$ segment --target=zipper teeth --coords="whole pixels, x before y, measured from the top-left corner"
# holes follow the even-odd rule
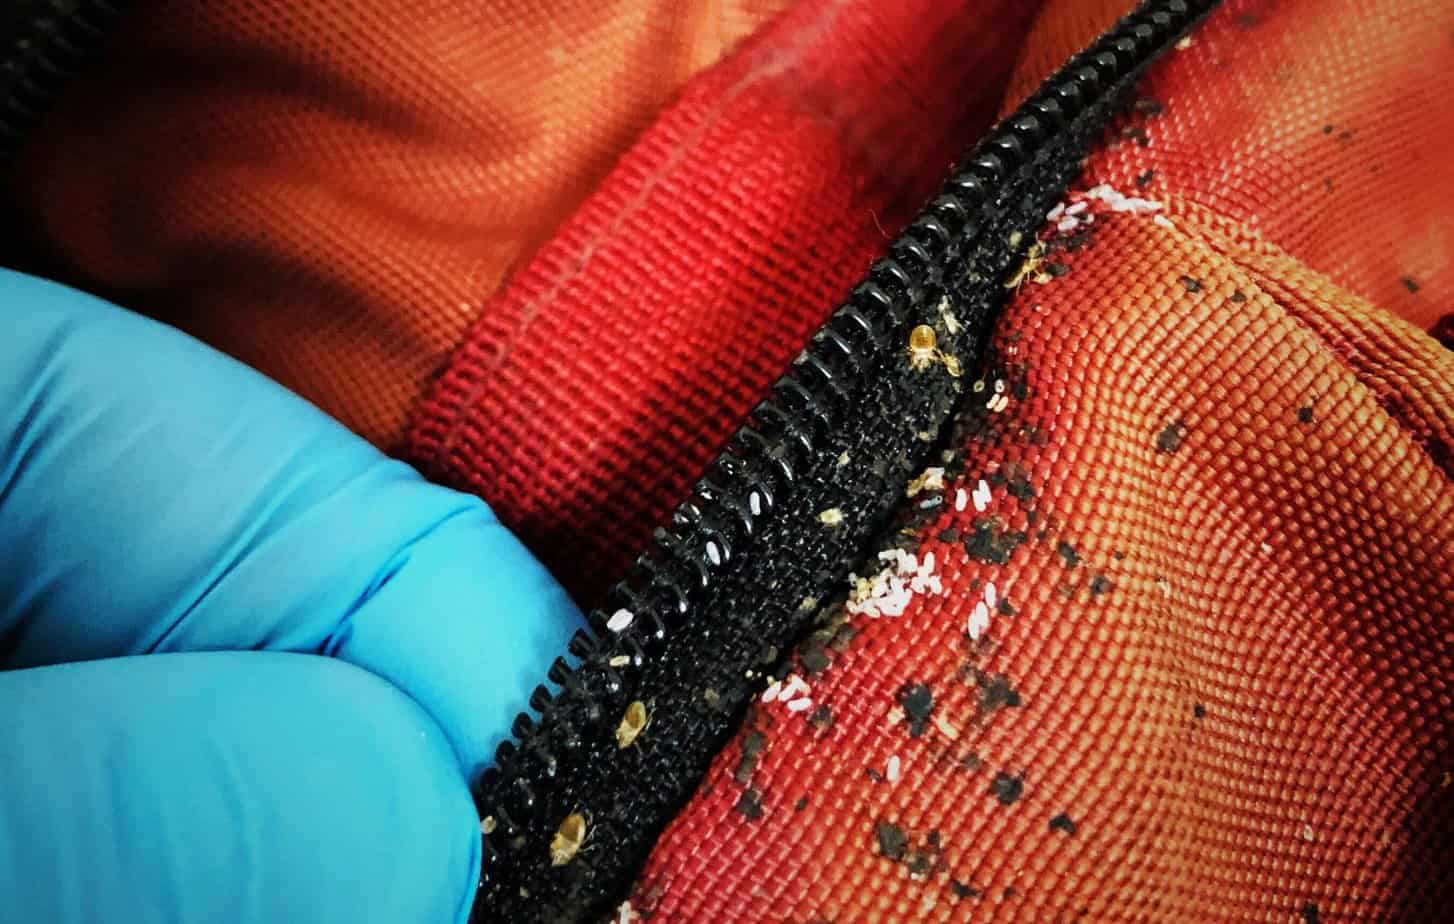
[[[503,742],[475,788],[481,816],[493,819],[495,829],[484,837],[486,870],[506,858],[510,840],[555,829],[551,820],[538,817],[548,792],[572,783],[559,772],[581,746],[584,725],[597,732],[617,717],[610,709],[652,657],[657,656],[742,548],[761,533],[828,440],[844,409],[902,349],[907,325],[926,316],[926,292],[941,290],[946,268],[986,250],[997,253],[995,273],[1006,273],[1017,251],[989,238],[1004,227],[1003,216],[1026,211],[1032,195],[1024,189],[1049,155],[1066,147],[1080,117],[1099,110],[1124,81],[1217,0],[1150,0],[1072,60],[982,141],[823,326],[676,511],[627,579],[610,591],[607,606],[588,615],[590,629],[578,632],[567,646],[578,667],[558,657],[547,672],[558,693],[539,685],[529,699],[538,719],[522,712],[512,727],[516,740]]]
[[[0,162],[9,161],[17,154],[28,133],[38,124],[67,84],[81,72],[119,19],[129,0],[40,0],[0,49]]]

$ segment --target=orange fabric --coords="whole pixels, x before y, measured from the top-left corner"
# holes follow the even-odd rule
[[[491,2],[355,0],[319,3],[161,0],[134,5],[94,78],[70,89],[23,153],[12,194],[70,280],[172,322],[284,382],[377,443],[395,445],[415,400],[512,266],[570,213],[677,88],[786,5],[789,0]]]
[[[999,414],[972,398],[954,443],[964,468],[943,487],[945,514],[917,535],[917,562],[931,555],[944,592],[921,591],[901,617],[875,619],[836,603],[823,612],[828,666],[797,662],[814,709],[791,713],[783,701],[757,704],[694,798],[663,835],[631,896],[631,910],[654,921],[838,921],[1447,921],[1454,844],[1454,355],[1397,314],[1422,322],[1450,302],[1448,166],[1431,155],[1454,138],[1450,5],[1406,0],[1304,0],[1276,5],[1233,0],[1142,83],[1143,106],[1113,131],[1068,202],[1086,202],[1081,217],[1043,232],[1055,270],[1020,288],[998,328],[984,381],[1004,381],[1011,403]],[[965,545],[977,534],[1011,544],[1008,564],[988,562]],[[980,605],[988,627],[968,633]],[[987,489],[985,511],[967,498]]]

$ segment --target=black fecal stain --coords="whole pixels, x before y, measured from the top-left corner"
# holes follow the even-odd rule
[[[1077,832],[1077,824],[1065,813],[1060,813],[1049,820],[1049,829],[1052,831],[1058,831],[1072,837]]]
[[[1320,924],[1320,915],[1319,906],[1314,902],[1306,902],[1301,909],[1301,914],[1305,924]]]
[[[1201,291],[1203,287],[1201,281],[1193,277],[1183,275],[1178,279],[1188,291],[1193,293]]]
[[[1234,291],[1229,297],[1229,301],[1236,303],[1242,303],[1246,302],[1247,298],[1246,294],[1239,289]]]
[[[1402,276],[1399,281],[1409,293],[1417,293],[1420,287],[1416,280],[1409,276]]]
[[[1081,559],[1075,548],[1069,543],[1062,540],[1057,543],[1056,550],[1065,562],[1066,567],[1071,568],[1077,567],[1081,563]]]
[[[991,712],[1001,708],[1017,708],[1023,704],[1020,695],[1011,685],[1008,678],[1003,675],[989,675],[981,678],[980,704],[982,711]]]
[[[950,879],[950,889],[955,898],[959,900],[974,898],[979,898],[981,895],[980,891],[956,879]]]
[[[1092,579],[1089,585],[1089,589],[1092,599],[1098,598],[1111,591],[1114,586],[1112,581],[1103,574],[1096,574]]]
[[[1204,718],[1206,715],[1206,707],[1201,703],[1195,703],[1193,709],[1194,717],[1199,720]]]
[[[1165,454],[1174,454],[1181,448],[1186,434],[1186,428],[1184,422],[1179,419],[1168,424],[1158,435],[1156,441],[1156,451]]]
[[[1005,887],[1002,892],[1002,898],[1005,900],[1010,900],[1016,897],[1018,893],[1013,887]]]
[[[757,765],[760,754],[766,743],[766,738],[760,731],[754,730],[748,732],[743,739],[739,762],[734,772],[734,778],[738,783],[746,784]]]
[[[749,821],[759,820],[763,815],[763,809],[761,801],[761,795],[757,790],[750,788],[744,791],[735,806],[737,812]]]
[[[850,646],[853,639],[858,634],[858,630],[845,623],[837,629],[832,639],[829,644],[832,649],[840,653],[846,652]]]
[[[1022,502],[1028,502],[1034,499],[1036,495],[1033,487],[1027,478],[1017,477],[1010,480],[1006,485],[1006,489],[1009,494]]]
[[[1112,558],[1117,561],[1121,561],[1126,557],[1124,552],[1119,550],[1113,550],[1112,554]]]
[[[904,857],[908,844],[908,839],[902,830],[896,826],[886,821],[880,820],[875,823],[875,835],[880,854],[888,858],[897,861]]]
[[[1012,531],[1004,528],[994,517],[976,520],[973,524],[971,534],[963,540],[966,553],[973,559],[983,562],[1001,565],[1008,564],[1013,551],[1029,537],[1022,531]]]
[[[1156,171],[1152,169],[1148,169],[1139,174],[1134,181],[1137,188],[1144,189],[1150,185],[1154,180],[1156,175]]]
[[[931,847],[939,847],[941,843],[941,833],[936,829],[932,829],[926,837],[926,843]]]
[[[867,768],[865,771],[866,776],[872,781],[876,783],[880,783],[884,782],[885,778],[880,772],[873,768]]]
[[[1298,409],[1296,413],[1297,420],[1301,424],[1309,424],[1313,422],[1314,418],[1313,408],[1310,406],[1303,406]]]
[[[809,645],[801,653],[800,660],[806,671],[811,675],[819,674],[830,665],[831,660],[820,645]]]
[[[794,806],[794,812],[801,812],[805,810],[809,803],[808,797],[804,796],[798,799]]]
[[[1246,30],[1253,28],[1259,24],[1259,20],[1255,15],[1248,13],[1242,13],[1235,17],[1234,21],[1237,27]]]
[[[961,766],[970,771],[977,771],[982,765],[982,761],[976,752],[970,751],[965,754],[959,762]]]
[[[960,533],[955,527],[947,527],[938,534],[939,541],[950,544],[957,543],[960,538]]]
[[[907,717],[911,736],[920,737],[927,726],[934,704],[932,692],[927,685],[920,683],[910,683],[901,688],[898,695],[898,700]]]
[[[1006,616],[1014,616],[1017,612],[1007,598],[1002,597],[997,601],[996,608],[1000,614]]]
[[[1348,144],[1352,142],[1355,137],[1355,132],[1350,129],[1345,129],[1338,132],[1335,138],[1339,143]]]
[[[1134,140],[1137,145],[1143,147],[1149,146],[1150,140],[1149,135],[1143,127],[1139,126],[1131,126],[1123,130],[1121,134],[1123,138]]]
[[[831,709],[825,705],[818,705],[809,715],[807,721],[811,727],[820,732],[825,732],[832,728],[833,722],[833,717]]]
[[[1136,113],[1149,117],[1159,116],[1164,110],[1164,105],[1158,100],[1151,98],[1138,99],[1133,104],[1133,108]]]
[[[1010,805],[1016,802],[1023,796],[1024,784],[1021,777],[1002,771],[997,773],[991,783],[989,790],[1002,805]]]
[[[1066,275],[1072,270],[1068,264],[1051,261],[1043,264],[1040,271],[1052,278],[1058,278]]]
[[[917,878],[924,878],[930,873],[935,864],[935,859],[931,854],[919,851],[913,851],[909,855],[905,865],[911,875]]]

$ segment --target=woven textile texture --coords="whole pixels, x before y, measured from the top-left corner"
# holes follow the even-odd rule
[[[847,626],[797,664],[814,708],[790,713],[784,701],[759,702],[692,802],[662,837],[622,916],[660,921],[1448,921],[1454,844],[1454,355],[1400,316],[1422,322],[1449,308],[1449,164],[1434,151],[1450,137],[1454,12],[1447,3],[1230,3],[1145,79],[1135,104],[1042,234],[1047,250],[1000,322],[980,394],[963,412],[943,490],[945,514],[920,532],[909,563],[888,556],[859,571],[869,579],[824,619]],[[873,573],[920,569],[930,560],[943,590],[924,589],[898,618],[874,618]]]
[[[93,76],[70,89],[23,152],[9,197],[40,233],[43,253],[68,280],[160,317],[263,370],[385,448],[397,448],[411,407],[513,266],[553,232],[685,81],[772,17],[788,0],[473,2],[450,0],[294,2],[290,0],[160,0],[134,4]]]

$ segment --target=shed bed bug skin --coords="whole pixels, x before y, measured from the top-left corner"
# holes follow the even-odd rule
[[[636,700],[629,704],[615,732],[615,736],[619,749],[629,748],[646,729],[650,725],[651,717],[643,701]]]
[[[564,866],[573,860],[585,844],[588,834],[588,822],[586,816],[579,811],[567,816],[551,839],[550,848],[551,865],[557,867]]]

